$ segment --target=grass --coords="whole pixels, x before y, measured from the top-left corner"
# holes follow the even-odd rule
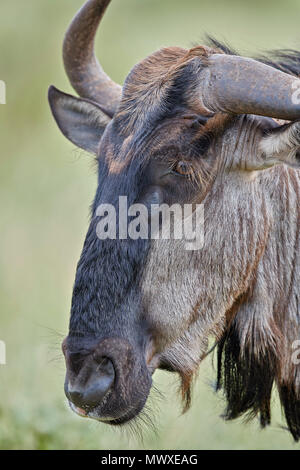
[[[62,68],[61,45],[65,29],[81,0],[29,0],[22,2],[2,0],[0,10],[0,78],[7,84],[7,105],[0,105],[0,138],[1,142],[0,203],[1,224],[0,269],[0,339],[7,343],[7,366],[0,366],[0,449],[129,449],[133,448],[178,449],[297,449],[288,433],[283,429],[278,400],[274,399],[273,425],[266,431],[260,431],[257,421],[246,426],[240,422],[226,423],[220,418],[224,404],[221,398],[213,393],[209,384],[214,375],[209,359],[203,363],[195,390],[192,409],[181,417],[174,378],[166,373],[155,374],[155,386],[165,395],[161,399],[155,393],[151,400],[157,432],[146,430],[143,440],[125,430],[117,431],[98,423],[78,418],[67,409],[63,393],[64,368],[59,345],[67,329],[71,293],[75,270],[88,223],[88,207],[93,197],[96,181],[92,159],[69,144],[60,134],[51,118],[46,99],[47,89],[51,82],[65,91],[72,92]],[[182,45],[187,47],[201,40],[205,32],[214,34],[247,52],[277,47],[296,47],[300,42],[299,23],[300,3],[296,0],[257,2],[191,0],[112,0],[97,41],[104,68],[120,83],[136,62],[162,45]]]

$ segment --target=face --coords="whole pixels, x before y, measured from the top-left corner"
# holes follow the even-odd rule
[[[135,145],[134,137],[121,139],[114,121],[109,125],[102,139],[99,152],[99,185],[94,203],[92,219],[78,267],[73,296],[69,336],[65,341],[63,347],[67,365],[67,372],[65,389],[72,408],[77,413],[106,421],[112,424],[120,424],[136,416],[145,404],[151,385],[151,375],[158,366],[167,367],[166,363],[160,363],[160,352],[173,333],[168,334],[168,325],[161,329],[154,316],[149,315],[150,308],[147,276],[151,275],[146,266],[151,256],[153,241],[147,239],[99,240],[96,231],[98,221],[97,208],[102,204],[110,203],[118,210],[118,196],[127,196],[128,204],[139,203],[150,209],[152,203],[173,205],[202,201],[212,181],[216,164],[213,153],[209,148],[209,135],[202,132],[206,119],[193,115],[181,114],[158,124],[155,130],[145,140],[139,139]],[[170,250],[175,248],[170,240]],[[165,139],[165,147],[159,143]],[[134,145],[138,146],[138,152],[135,151]],[[156,312],[161,313],[162,305]],[[165,271],[169,271],[166,262]],[[158,145],[153,145],[153,139]]]
[[[151,387],[151,376],[157,368],[178,372],[181,376],[183,398],[189,401],[189,384],[206,350],[209,334],[222,331],[226,311],[231,300],[244,285],[250,265],[255,262],[257,249],[267,222],[253,212],[253,242],[249,251],[249,258],[240,265],[234,254],[238,248],[236,237],[232,237],[237,228],[236,211],[249,210],[249,196],[256,187],[256,195],[264,204],[254,177],[252,182],[249,169],[242,168],[244,159],[238,147],[234,152],[236,134],[245,133],[253,149],[257,148],[258,139],[272,123],[255,118],[209,117],[178,111],[174,115],[160,121],[145,136],[140,133],[122,136],[122,125],[117,116],[107,127],[98,149],[99,183],[93,207],[91,222],[77,269],[71,309],[70,332],[63,345],[67,368],[65,390],[71,407],[76,413],[113,424],[121,424],[137,416],[144,406]],[[206,240],[201,250],[187,250],[183,239],[112,239],[100,240],[97,236],[97,207],[110,203],[119,212],[119,196],[127,197],[128,205],[141,204],[150,210],[152,204],[180,205],[190,204],[194,211],[197,204],[204,204]],[[228,190],[233,181],[236,187],[234,192]],[[247,244],[246,232],[242,243]],[[226,237],[227,251],[223,249]],[[126,215],[129,224],[132,217]]]

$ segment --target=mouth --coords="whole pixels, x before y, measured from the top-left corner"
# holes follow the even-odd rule
[[[97,406],[93,408],[88,410],[78,407],[68,400],[69,405],[72,411],[79,416],[83,418],[89,418],[97,421],[116,426],[125,424],[137,417],[137,416],[141,410],[139,409],[131,409],[123,414],[117,417],[102,416],[100,411],[100,407]]]
[[[69,405],[72,411],[81,417],[85,418],[89,417],[88,412],[81,408],[77,407],[71,402],[68,400]]]

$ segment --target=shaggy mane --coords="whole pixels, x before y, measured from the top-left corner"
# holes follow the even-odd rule
[[[272,320],[268,334],[265,330],[258,331],[250,330],[247,317],[242,321],[238,314],[228,325],[217,345],[218,349],[217,358],[218,365],[217,374],[217,390],[223,390],[227,405],[224,415],[225,420],[231,420],[244,415],[247,420],[259,415],[261,427],[269,425],[271,421],[271,409],[270,404],[273,387],[277,387],[282,408],[284,412],[288,428],[296,442],[300,440],[300,405],[299,372],[295,364],[288,378],[284,374],[287,364],[292,367],[289,359],[291,339],[291,331],[284,329],[283,319],[287,313],[283,310],[281,318],[271,314]],[[258,61],[294,76],[300,77],[300,52],[292,49],[281,49],[267,52],[254,58]],[[237,51],[225,44],[212,37],[207,36],[206,41],[210,46],[226,54],[239,55]],[[248,343],[242,341],[241,323],[244,329],[248,330]],[[261,335],[262,339],[260,344],[261,348],[259,354],[255,349],[254,343]],[[272,340],[267,336],[272,333],[278,344],[272,346]]]

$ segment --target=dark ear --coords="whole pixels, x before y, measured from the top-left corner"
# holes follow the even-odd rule
[[[74,97],[70,95],[66,94],[51,86],[48,93],[48,97],[52,113],[61,131],[72,143],[85,150],[96,155],[98,150],[99,143],[106,126],[110,122],[111,118],[95,103],[91,101]]]

